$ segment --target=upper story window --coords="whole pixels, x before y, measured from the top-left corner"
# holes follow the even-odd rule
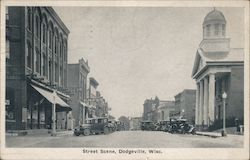
[[[206,33],[207,37],[209,37],[211,32],[211,25],[209,23],[206,27]]]
[[[225,36],[225,24],[222,24],[222,35]]]
[[[46,43],[46,25],[44,23],[43,25],[42,29],[43,27],[43,33],[42,31],[43,36],[42,39],[43,37],[42,42],[45,43]]]
[[[40,73],[41,69],[40,67],[41,61],[40,55],[41,56],[38,50],[36,52],[35,62],[36,68],[36,72]]]
[[[36,17],[36,36],[39,37],[40,37],[40,21],[38,17]]]
[[[28,8],[27,13],[28,24],[28,28],[31,32],[32,26],[32,17],[31,10],[32,9]]]
[[[6,38],[6,46],[5,51],[6,55],[6,59],[10,59],[10,43],[9,39]]]
[[[215,36],[219,35],[219,24],[215,24],[214,27],[214,35],[217,35]]]
[[[27,57],[27,66],[30,68],[32,68],[32,49],[30,44],[26,45],[28,46],[27,49],[28,50]]]
[[[10,24],[9,23],[9,10],[8,9],[10,8],[6,7],[6,25]]]
[[[52,37],[52,33],[50,29],[49,31],[49,48],[52,49],[52,42],[53,44]]]

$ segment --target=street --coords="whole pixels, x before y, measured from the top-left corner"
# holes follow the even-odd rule
[[[85,136],[81,135],[77,137],[71,134],[62,136],[53,137],[47,134],[45,135],[38,135],[16,136],[6,136],[6,147],[33,147],[41,148],[46,147],[63,148],[76,147],[74,148],[87,147],[92,147],[115,148],[236,148],[243,147],[243,142],[244,136],[236,135],[229,135],[226,137],[222,137],[214,138],[203,136],[183,134],[172,134],[164,132],[158,131],[116,131],[118,132],[111,133],[107,135],[95,135]]]

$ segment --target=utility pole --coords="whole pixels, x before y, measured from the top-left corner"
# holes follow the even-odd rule
[[[56,136],[56,93],[54,89],[53,93],[53,97],[52,110],[52,131],[51,136]]]

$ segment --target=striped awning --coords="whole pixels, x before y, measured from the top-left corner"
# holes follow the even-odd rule
[[[73,109],[65,102],[56,94],[53,94],[53,92],[51,92],[36,86],[31,84],[32,87],[46,99],[51,103],[53,103],[51,104],[55,103],[61,107],[64,107],[61,109],[67,110],[65,111],[69,111]]]

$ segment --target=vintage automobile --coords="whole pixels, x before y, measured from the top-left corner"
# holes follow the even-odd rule
[[[113,132],[117,130],[117,126],[115,122],[115,120],[110,120],[108,121],[108,125],[110,129],[110,131],[112,131]]]
[[[161,131],[168,132],[169,130],[170,125],[170,121],[164,120],[163,120],[159,122],[159,127],[160,125],[159,130]]]
[[[91,134],[100,134],[102,133],[107,134],[111,132],[112,130],[112,129],[108,121],[108,118],[106,117],[99,117],[95,118],[89,118],[85,120],[85,124],[83,124],[79,126],[74,129],[74,135],[78,136],[82,134],[86,136],[90,135]]]
[[[117,127],[116,126],[116,131],[124,131],[125,130],[125,126],[123,122],[117,121],[115,122]]]
[[[189,124],[188,123],[186,119],[170,119],[170,123],[168,131],[171,133],[178,133],[185,134],[187,133],[194,134],[196,133],[196,129],[193,125]]]
[[[152,121],[141,121],[141,130],[154,131],[156,126],[155,125]]]

